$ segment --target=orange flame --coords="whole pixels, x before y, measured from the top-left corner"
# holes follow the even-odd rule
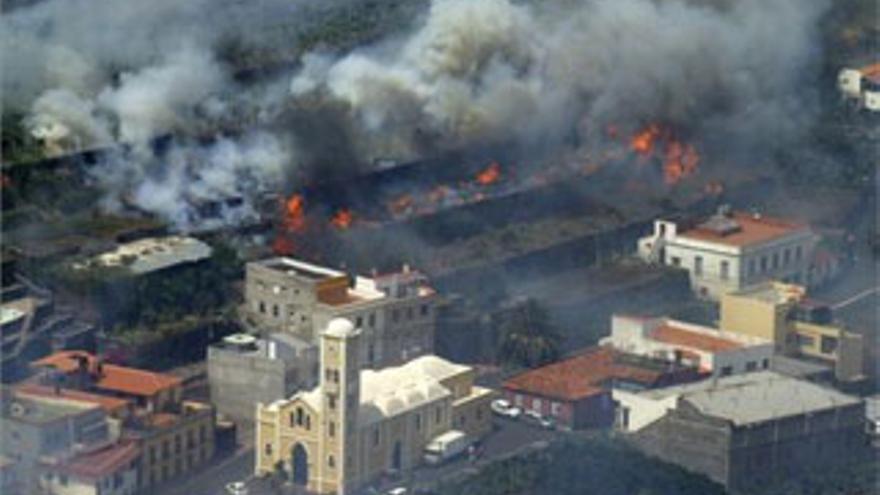
[[[338,210],[331,220],[331,224],[335,227],[341,230],[348,229],[351,225],[353,221],[353,215],[350,209],[342,209]]]
[[[671,141],[667,146],[665,159],[663,164],[664,182],[668,185],[672,185],[695,172],[700,159],[696,150],[692,145],[688,144],[684,145],[677,141]]]
[[[650,124],[650,125],[637,133],[630,139],[630,146],[633,151],[643,157],[648,157],[654,153],[656,141],[661,137],[661,129],[659,125],[655,124]]]
[[[498,163],[493,161],[486,169],[479,173],[476,177],[476,182],[481,185],[486,186],[494,183],[498,181],[501,177],[501,167]]]
[[[305,226],[304,200],[301,195],[296,194],[292,196],[285,202],[284,209],[284,219],[283,224],[285,229],[292,232],[298,232],[303,230]]]

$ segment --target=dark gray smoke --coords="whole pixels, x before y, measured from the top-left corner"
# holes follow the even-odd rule
[[[434,0],[423,24],[408,37],[391,40],[338,58],[316,55],[305,58],[305,67],[294,79],[290,89],[295,96],[317,94],[350,105],[357,148],[364,154],[418,156],[428,135],[437,148],[458,148],[499,141],[559,142],[575,128],[591,135],[611,124],[633,127],[656,120],[750,149],[797,139],[812,114],[811,75],[817,56],[817,23],[828,3],[791,0],[715,2],[628,0],[596,0],[584,2],[518,3],[507,0]]]
[[[298,30],[338,8],[358,7],[358,0],[313,3],[295,0],[186,0],[48,0],[4,15],[0,45],[5,57],[2,83],[4,107],[26,110],[28,126],[54,153],[122,142],[131,150],[123,159],[108,161],[95,179],[108,191],[104,203],[110,209],[127,201],[175,222],[181,229],[193,225],[197,201],[250,195],[260,186],[272,187],[292,175],[310,178],[343,175],[383,157],[404,160],[449,150],[509,143],[544,149],[573,144],[582,147],[598,143],[611,123],[628,131],[654,120],[677,127],[708,146],[764,153],[799,139],[813,115],[812,75],[817,59],[817,25],[829,2],[793,0],[689,1],[616,0],[517,2],[506,0],[435,0],[407,35],[395,34],[342,55],[321,51],[305,55],[296,74],[244,84],[237,82],[226,56],[233,46],[254,54],[295,53]],[[171,153],[157,155],[149,144],[153,138],[167,134],[222,137],[208,146],[198,139],[180,139]]]

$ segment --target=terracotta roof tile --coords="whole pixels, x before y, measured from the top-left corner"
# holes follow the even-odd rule
[[[182,383],[181,379],[173,376],[106,363],[102,365],[102,372],[95,384],[96,388],[139,396],[152,396],[161,391],[178,386]],[[95,356],[83,351],[61,351],[31,363],[34,366],[49,366],[68,374],[76,371],[78,366],[77,357],[82,356],[87,358],[90,371],[96,371],[97,363]]]
[[[808,231],[808,225],[765,216],[757,216],[743,212],[735,212],[732,219],[739,225],[739,229],[735,232],[724,234],[717,232],[700,225],[683,231],[679,233],[680,237],[719,243],[734,246],[745,246],[763,243],[801,231]]]
[[[15,388],[16,394],[33,397],[39,397],[58,398],[72,401],[99,405],[108,413],[113,413],[126,408],[132,403],[128,400],[120,398],[112,397],[69,389],[60,389],[57,394],[53,387],[28,383],[19,386]]]
[[[136,444],[132,442],[120,442],[120,443],[107,446],[91,452],[82,453],[58,466],[58,470],[82,479],[99,480],[122,469],[139,455],[139,450]]]
[[[650,333],[651,338],[657,341],[674,345],[679,345],[709,352],[721,352],[735,349],[743,347],[742,343],[727,339],[699,333],[671,325],[667,323],[659,326]]]
[[[603,347],[591,348],[580,354],[546,366],[522,373],[511,378],[504,383],[504,389],[529,393],[570,401],[578,400],[601,393],[604,389],[603,383],[611,379],[624,379],[649,385],[653,385],[663,376],[663,372],[646,369],[633,364],[622,363],[619,358],[620,354],[612,349]]]

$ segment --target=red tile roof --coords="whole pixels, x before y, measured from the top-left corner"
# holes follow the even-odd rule
[[[58,466],[57,470],[74,476],[80,479],[98,480],[117,472],[123,469],[139,455],[139,450],[136,444],[132,442],[121,442],[116,444],[103,447],[93,451],[80,454]]]
[[[739,230],[727,234],[723,234],[700,225],[683,231],[678,234],[682,237],[736,246],[745,246],[763,243],[801,231],[808,231],[808,225],[765,216],[758,216],[743,212],[735,212],[732,218],[739,226]]]
[[[539,368],[522,373],[511,378],[504,383],[504,388],[511,391],[529,393],[569,401],[580,400],[600,393],[604,390],[603,383],[611,379],[622,379],[639,382],[649,386],[655,383],[662,377],[663,372],[651,370],[632,364],[621,363],[620,353],[610,348],[602,347],[595,347],[573,357]]]
[[[876,83],[880,83],[880,63],[876,63],[867,66],[860,69],[862,76],[871,81]]]
[[[679,345],[714,353],[731,350],[743,347],[742,343],[720,337],[708,335],[683,328],[674,326],[667,323],[659,326],[650,332],[650,337],[657,341],[673,345]]]
[[[28,397],[43,397],[64,399],[76,402],[88,403],[98,405],[103,408],[106,412],[112,414],[128,407],[131,403],[129,400],[84,392],[70,389],[59,389],[58,394],[53,387],[29,383],[26,383],[15,388],[16,394]]]
[[[164,390],[179,386],[183,380],[174,376],[106,363],[102,365],[101,375],[97,379],[95,386],[100,389],[138,396],[152,396]],[[73,373],[78,368],[77,356],[84,356],[88,361],[90,371],[96,371],[97,363],[95,356],[83,351],[61,351],[31,363],[34,366],[49,366],[68,374]]]

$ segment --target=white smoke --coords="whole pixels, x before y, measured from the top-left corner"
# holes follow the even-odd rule
[[[210,54],[189,46],[170,55],[162,64],[131,73],[123,73],[117,86],[105,88],[97,97],[100,106],[112,114],[118,122],[118,139],[124,143],[147,144],[155,137],[180,129],[192,120],[191,114],[199,103],[205,101],[207,97],[225,87],[227,83],[219,66]]]
[[[273,135],[261,131],[236,138],[221,138],[208,145],[174,144],[165,152],[156,154],[132,153],[120,153],[103,163],[93,174],[95,179],[109,194],[103,199],[106,209],[119,210],[130,204],[168,220],[180,230],[199,230],[222,224],[235,224],[252,217],[256,214],[256,202],[260,193],[272,189],[284,179],[285,169],[293,158],[291,151]],[[219,204],[222,211],[207,215],[200,209],[211,203]],[[237,201],[234,207],[223,206],[229,200]]]
[[[588,129],[604,129],[609,123],[635,127],[650,121],[662,121],[698,132],[725,134],[724,139],[744,148],[797,138],[812,110],[809,73],[816,58],[815,29],[828,3],[791,0],[745,0],[735,3],[634,0],[596,0],[577,3],[552,3],[539,6],[507,0],[434,0],[423,24],[408,37],[353,52],[337,60],[317,55],[304,58],[304,68],[291,82],[293,96],[324,95],[349,106],[358,133],[355,138],[361,152],[376,155],[418,155],[425,135],[431,136],[435,148],[478,146],[497,140],[526,140],[558,143],[584,120],[594,123]]]

